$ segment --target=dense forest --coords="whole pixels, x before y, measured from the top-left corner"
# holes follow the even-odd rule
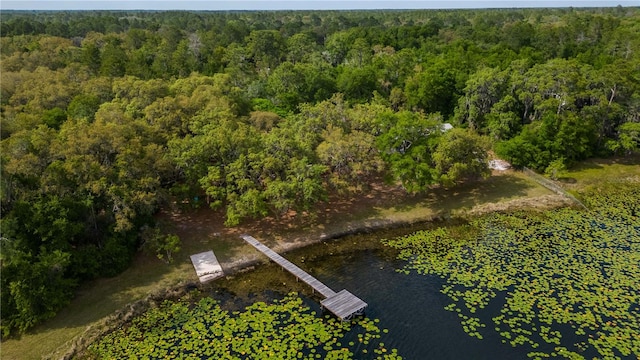
[[[435,185],[454,186],[461,181],[488,176],[487,161],[490,151],[520,167],[525,166],[552,174],[584,158],[632,153],[640,147],[640,8],[605,9],[299,12],[1,12],[1,66],[1,272],[2,337],[26,330],[54,314],[70,300],[78,284],[97,277],[115,275],[127,267],[136,251],[150,244],[159,252],[175,245],[175,237],[158,232],[152,216],[168,202],[223,209],[229,226],[237,225],[244,219],[307,210],[330,195],[366,192],[368,184],[381,179],[400,184],[409,192],[420,193]]]

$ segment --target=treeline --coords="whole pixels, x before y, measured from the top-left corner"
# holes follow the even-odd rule
[[[446,186],[487,175],[487,151],[491,148],[515,164],[553,172],[583,158],[637,151],[640,140],[640,12],[634,8],[587,10],[527,10],[355,12],[239,12],[235,13],[181,12],[2,12],[1,65],[1,141],[2,278],[2,335],[25,330],[50,316],[67,303],[80,282],[121,272],[144,242],[160,243],[152,215],[169,200],[224,209],[229,227],[247,218],[307,210],[330,194],[366,191],[369,182],[382,178],[401,183],[408,192],[423,192],[436,183]]]

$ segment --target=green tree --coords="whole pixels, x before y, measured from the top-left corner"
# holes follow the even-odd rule
[[[50,252],[44,252],[37,256],[14,251],[10,258],[3,255],[2,268],[2,306],[3,315],[1,323],[3,337],[8,336],[14,329],[23,332],[44,320],[53,317],[61,308],[69,303],[76,285],[75,281],[64,276],[70,261],[70,254],[58,250]],[[3,253],[7,242],[12,240],[3,238]]]
[[[585,77],[578,62],[574,60],[555,59],[542,64],[537,64],[521,75],[516,74],[513,80],[515,87],[515,93],[518,99],[524,106],[523,119],[530,121],[538,120],[548,113],[559,114],[566,111],[573,111],[586,86],[584,83]]]
[[[80,94],[73,98],[68,107],[67,110],[68,115],[73,119],[79,120],[80,119],[85,119],[89,121],[93,121],[96,113],[100,105],[100,102],[97,96],[92,95],[88,94]]]
[[[148,79],[152,78],[154,74],[152,68],[155,58],[156,47],[150,44],[146,44],[139,48],[129,51],[128,60],[125,66],[126,74],[129,75],[135,76],[142,79]]]
[[[629,154],[638,151],[640,148],[640,123],[635,123],[629,122],[620,126],[619,129],[620,134],[619,137],[619,142],[622,148]]]
[[[519,135],[509,140],[497,144],[496,153],[518,167],[527,166],[543,172],[553,160],[563,158],[567,165],[592,155],[597,140],[594,125],[586,119],[579,117],[572,113],[567,113],[559,115],[549,113],[539,121],[526,125]]]
[[[190,44],[188,38],[180,41],[175,51],[171,55],[171,73],[183,77],[190,75],[193,72],[199,70],[200,64],[196,51]]]
[[[492,106],[490,112],[486,116],[486,130],[493,140],[504,140],[509,139],[516,135],[521,131],[523,123],[522,119],[515,111],[517,108],[517,101],[512,95],[505,95],[502,99]]]
[[[95,73],[97,73],[101,66],[101,60],[100,49],[95,43],[91,42],[85,42],[82,47],[82,63],[85,65]]]
[[[301,32],[293,35],[286,40],[287,52],[287,60],[294,64],[301,62],[306,62],[310,59],[312,54],[318,49],[318,45],[316,44],[315,40],[312,35],[306,32]]]
[[[67,119],[67,113],[62,109],[58,107],[45,111],[43,114],[43,123],[53,129],[59,129],[60,125]]]
[[[127,56],[121,45],[121,40],[117,38],[109,38],[101,51],[100,74],[104,76],[119,77],[125,75],[125,65],[127,61]]]
[[[483,68],[471,75],[467,81],[463,96],[459,99],[455,117],[457,123],[463,125],[467,126],[476,131],[482,131],[486,125],[485,119],[492,109],[495,104],[503,98],[506,86],[507,77],[506,73],[497,68]]]
[[[286,44],[280,33],[274,30],[253,30],[245,40],[246,41],[248,54],[254,61],[258,70],[274,69],[279,64],[283,57],[286,48]]]
[[[436,170],[439,176],[439,182],[446,186],[451,186],[462,180],[485,178],[491,174],[488,165],[488,156],[487,152],[489,145],[487,140],[469,129],[454,128],[446,132],[441,138],[435,150],[432,155]]]
[[[359,37],[353,43],[347,55],[348,63],[352,66],[360,68],[370,63],[372,56],[372,50],[369,44],[366,39]]]
[[[321,163],[327,166],[331,172],[330,182],[334,187],[340,191],[357,189],[372,175],[382,170],[383,165],[377,149],[375,145],[375,139],[372,135],[359,131],[353,131],[347,134],[339,127],[328,126],[323,135],[323,141],[317,147],[316,152]]]
[[[431,185],[437,182],[438,176],[437,172],[433,166],[432,154],[438,143],[438,139],[442,133],[442,119],[440,115],[434,114],[427,117],[414,113],[403,111],[385,119],[387,130],[381,133],[376,140],[378,147],[390,173],[390,177],[395,181],[400,181],[405,189],[409,192],[414,193],[426,190]]]
[[[366,101],[373,96],[373,92],[378,87],[375,70],[372,66],[358,67],[344,66],[337,79],[337,89],[344,94],[347,99],[351,99],[362,102]]]
[[[173,255],[181,250],[182,243],[179,237],[174,234],[162,234],[160,227],[146,227],[141,231],[142,245],[143,249],[154,254],[160,260],[168,264],[173,262]]]
[[[422,110],[427,113],[433,113],[438,112],[445,116],[449,116],[453,111],[456,88],[456,80],[450,66],[441,60],[436,63],[416,73],[407,79],[404,91],[407,101],[407,105],[412,108],[418,110]]]
[[[567,175],[566,160],[563,157],[553,160],[545,170],[545,175],[549,176],[552,180],[557,180]]]
[[[311,206],[319,202],[327,199],[327,192],[323,184],[323,175],[327,172],[327,168],[323,165],[310,162],[306,157],[301,157],[296,159],[292,159],[290,163],[284,180],[290,183],[292,193],[296,210],[309,210]]]
[[[326,39],[325,44],[326,53],[325,56],[328,62],[335,66],[342,64],[346,57],[349,50],[355,39],[350,33],[345,31],[337,32],[332,34]]]
[[[305,83],[304,75],[297,66],[290,62],[284,62],[271,73],[268,79],[268,91],[274,98],[274,103],[279,106],[290,111],[295,109],[298,104],[306,100],[303,91]]]

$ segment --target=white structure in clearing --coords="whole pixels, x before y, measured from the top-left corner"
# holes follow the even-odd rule
[[[448,131],[452,129],[453,129],[453,125],[449,123],[443,123],[441,126],[441,132],[443,133]]]
[[[489,168],[493,170],[505,171],[511,168],[511,165],[507,162],[503,160],[499,159],[489,160]]]

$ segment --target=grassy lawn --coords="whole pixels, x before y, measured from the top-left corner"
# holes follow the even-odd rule
[[[143,298],[148,294],[176,283],[192,274],[188,272],[190,265],[182,262],[174,266],[168,266],[154,259],[143,259],[139,257],[130,268],[117,277],[105,279],[100,279],[82,287],[77,296],[68,307],[64,309],[54,318],[19,339],[12,339],[2,343],[1,355],[2,359],[38,359],[45,355],[57,352],[65,352],[73,338],[83,333],[88,326],[95,323],[131,302]]]
[[[367,194],[346,199],[333,199],[327,204],[321,204],[309,213],[251,221],[235,228],[225,228],[223,214],[204,208],[188,211],[166,210],[158,216],[166,223],[167,230],[179,235],[183,242],[182,251],[176,256],[174,264],[168,265],[148,255],[140,254],[128,270],[113,278],[97,280],[84,286],[69,306],[52,319],[20,338],[3,342],[0,352],[2,359],[38,359],[51,353],[57,359],[68,348],[71,341],[93,325],[127,304],[183,282],[198,281],[189,260],[190,254],[212,249],[226,270],[250,261],[263,260],[258,253],[237,236],[242,233],[249,233],[280,251],[293,248],[367,226],[376,226],[394,223],[408,223],[428,220],[438,216],[447,216],[509,208],[537,206],[556,206],[561,204],[557,196],[520,173],[509,171],[493,176],[486,180],[468,184],[452,189],[435,189],[425,195],[415,196],[405,194],[398,187],[374,185]],[[585,163],[584,167],[569,173],[570,187],[594,184],[605,176],[626,177],[640,176],[640,168],[636,157],[635,162],[596,161]]]
[[[623,158],[609,159],[594,159],[583,162],[570,171],[561,181],[564,187],[570,189],[576,189],[588,186],[597,185],[603,182],[603,178],[610,179],[629,180],[640,181],[640,155],[636,155]]]

